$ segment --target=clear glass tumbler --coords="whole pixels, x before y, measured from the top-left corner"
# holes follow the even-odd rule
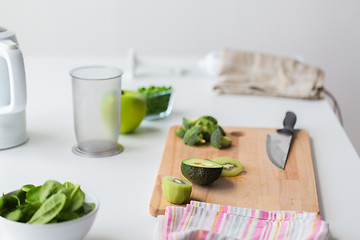
[[[121,96],[121,77],[123,73],[121,70],[114,67],[104,66],[88,66],[76,68],[69,72],[72,78],[73,100],[74,119],[75,133],[77,141],[77,145],[73,147],[73,152],[81,156],[94,157],[102,157],[115,155],[123,151],[123,147],[118,143],[118,139],[120,130]]]

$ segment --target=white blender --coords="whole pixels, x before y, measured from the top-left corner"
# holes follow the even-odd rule
[[[14,33],[0,26],[0,150],[6,149],[18,146],[26,142],[28,138],[26,131],[26,117],[25,113],[26,101],[26,85],[24,63],[22,53],[17,44],[17,40]]]

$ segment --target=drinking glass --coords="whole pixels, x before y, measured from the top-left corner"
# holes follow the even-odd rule
[[[87,66],[74,69],[69,72],[72,79],[74,122],[75,132],[77,143],[72,149],[75,154],[88,157],[102,157],[115,155],[123,151],[123,147],[118,142],[118,138],[120,130],[121,94],[121,79],[123,72],[118,68],[107,66]]]

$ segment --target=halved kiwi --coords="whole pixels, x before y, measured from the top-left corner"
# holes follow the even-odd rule
[[[162,180],[162,188],[165,199],[171,203],[177,204],[181,204],[188,200],[191,194],[192,188],[192,183],[185,179],[180,178],[172,176],[164,176]]]
[[[219,157],[211,160],[223,166],[223,168],[221,174],[221,176],[226,177],[232,177],[236,176],[243,171],[243,166],[240,162],[240,161],[234,158],[228,157]]]

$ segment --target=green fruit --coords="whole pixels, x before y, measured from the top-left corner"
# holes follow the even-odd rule
[[[119,119],[118,113],[119,103],[119,95],[117,91],[111,91],[106,94],[102,99],[101,104],[101,114],[104,122],[107,127],[111,132],[116,131],[117,131]]]
[[[182,162],[181,167],[181,171],[184,176],[190,181],[196,184],[203,185],[209,184],[213,182],[219,178],[221,174],[223,167],[223,166],[217,163],[210,160],[197,158],[190,158],[183,161]]]
[[[145,117],[146,109],[146,102],[144,96],[140,93],[139,92],[123,90],[122,92],[121,99],[121,116],[120,133],[124,134],[127,133],[133,132],[140,124],[144,118]]]
[[[165,199],[171,203],[177,204],[181,204],[188,200],[191,194],[192,188],[192,184],[188,180],[180,178],[169,176],[165,176],[162,180],[162,188]]]
[[[222,165],[223,167],[222,171],[221,176],[226,177],[232,177],[236,176],[243,171],[243,166],[240,162],[239,160],[229,157],[219,157],[211,160]]]

